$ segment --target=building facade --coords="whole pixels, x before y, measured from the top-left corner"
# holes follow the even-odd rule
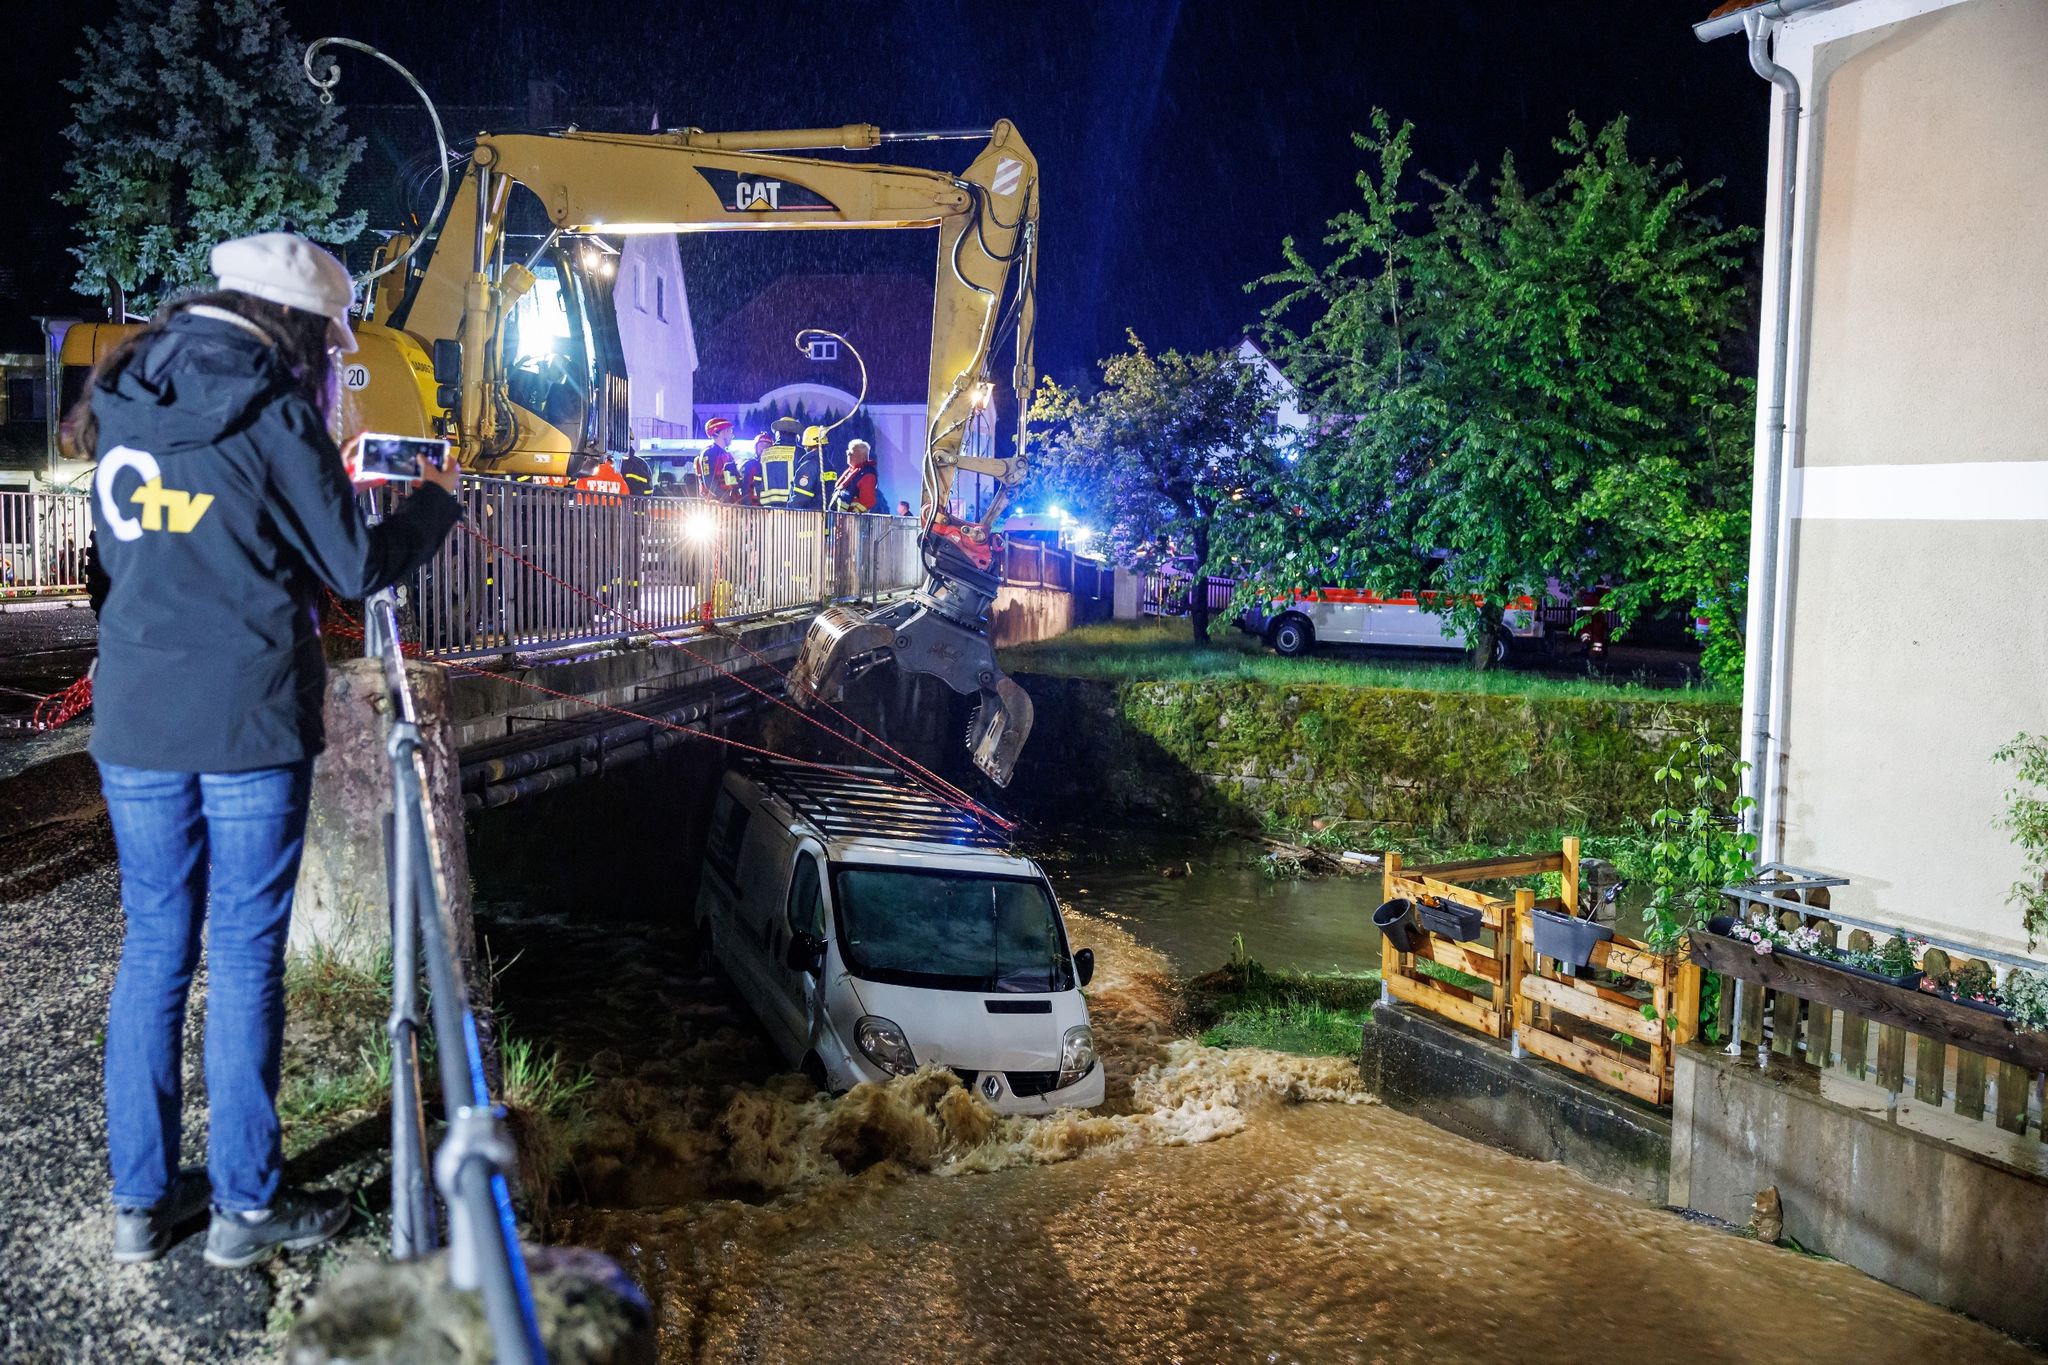
[[[1799,92],[1775,83],[1751,592],[1746,747],[1760,789],[1762,856],[1853,879],[1833,902],[1838,912],[1997,952],[2026,953],[2019,911],[2008,895],[2027,869],[2000,819],[2014,775],[1992,755],[2022,732],[2048,732],[2048,193],[2048,5],[2038,0],[1853,0],[1839,5],[1765,4],[1777,27],[1768,52]],[[1773,308],[1769,281],[1789,258],[1789,308]],[[1790,239],[1778,225],[1791,126]],[[1786,382],[1774,389],[1773,351],[1783,338]]]

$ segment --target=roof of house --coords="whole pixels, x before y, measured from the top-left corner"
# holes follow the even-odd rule
[[[790,275],[776,281],[698,337],[699,364],[694,390],[698,403],[752,403],[784,385],[806,382],[832,386],[852,395],[861,392],[859,365],[842,347],[837,359],[811,360],[795,348],[797,331],[814,326],[842,334],[857,348],[867,364],[869,403],[923,403],[927,396],[933,299],[930,281],[903,275]]]

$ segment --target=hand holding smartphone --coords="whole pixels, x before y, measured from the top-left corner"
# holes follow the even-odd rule
[[[411,437],[365,432],[352,439],[343,452],[351,481],[359,485],[387,482],[431,482],[451,493],[456,489],[460,472],[450,455],[448,442],[444,439]]]

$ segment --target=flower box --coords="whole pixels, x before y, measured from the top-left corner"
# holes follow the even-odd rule
[[[1782,945],[1773,944],[1766,954],[1816,963],[1831,969],[1904,989],[1918,989],[1924,973],[1917,969],[1901,975],[1894,976],[1858,967],[1834,958],[1800,952]],[[1733,939],[1730,930],[1736,925],[1732,917],[1720,916],[1710,920],[1707,927],[1710,932]],[[1745,943],[1740,945],[1753,952],[1757,951],[1754,945]]]
[[[1758,954],[1752,945],[1719,932],[1717,927],[1733,922],[1719,917],[1704,927],[1687,932],[1684,949],[1687,959],[1704,969],[1798,996],[1812,1003],[1849,1011],[1877,1022],[2036,1071],[2048,1070],[2048,1032],[2017,1032],[2004,1015],[1974,1002],[1967,1004],[1917,988],[1918,972],[1911,978],[1888,978],[1821,958],[1778,950]]]
[[[1570,915],[1537,908],[1532,911],[1534,952],[1576,969],[1584,969],[1588,964],[1592,953],[1599,943],[1613,939],[1613,928]]]

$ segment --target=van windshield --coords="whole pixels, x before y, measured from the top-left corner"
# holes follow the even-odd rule
[[[1052,992],[1073,988],[1071,964],[1057,907],[1040,881],[943,871],[895,869],[841,865],[833,869],[834,909],[842,955],[854,976],[883,983],[993,992]]]

